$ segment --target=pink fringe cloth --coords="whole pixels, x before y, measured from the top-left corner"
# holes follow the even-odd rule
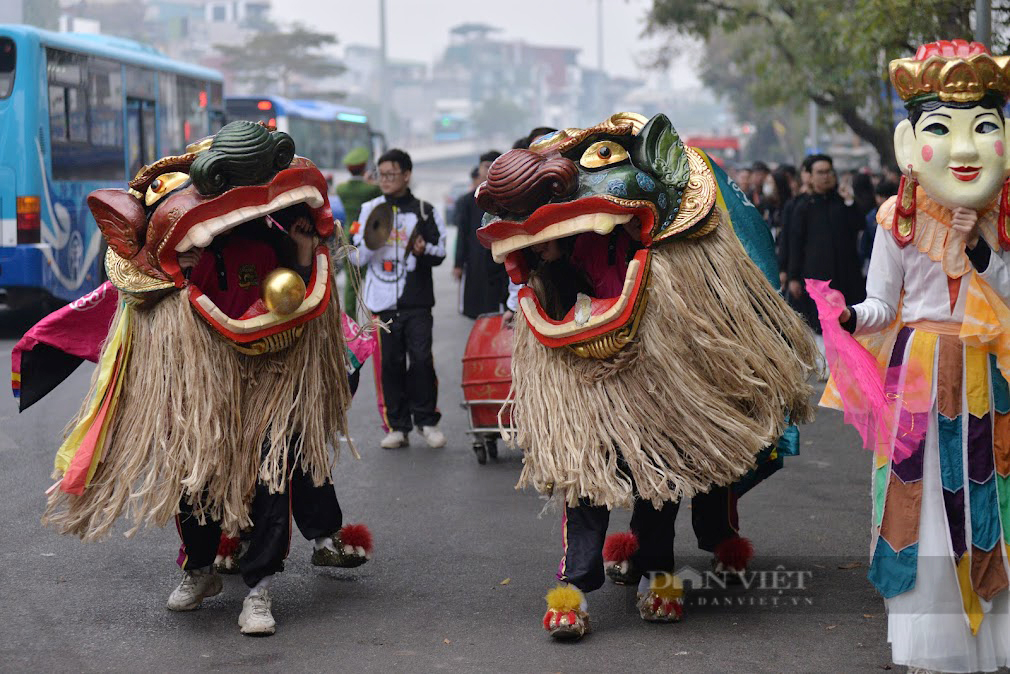
[[[872,353],[840,326],[839,317],[847,306],[841,292],[829,287],[829,281],[805,279],[807,292],[816,304],[822,328],[826,360],[843,406],[845,422],[855,428],[861,436],[864,448],[898,463],[914,452],[924,437],[927,423],[924,417],[931,405],[928,380],[914,363],[885,368]]]

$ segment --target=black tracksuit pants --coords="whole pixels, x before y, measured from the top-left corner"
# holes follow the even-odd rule
[[[436,426],[441,416],[437,408],[437,382],[432,353],[432,340],[433,318],[430,308],[413,308],[378,312],[379,319],[389,323],[390,332],[377,331],[380,350],[373,357],[378,407],[384,430],[409,432],[412,427]]]
[[[252,528],[240,534],[245,550],[238,560],[241,575],[248,586],[253,588],[261,579],[281,571],[290,546],[292,516],[304,538],[310,540],[336,533],[342,527],[342,515],[332,482],[328,481],[320,486],[314,486],[310,476],[296,467],[285,493],[271,493],[264,483],[257,484],[250,514],[253,524]],[[191,507],[183,499],[177,519],[178,527],[183,544],[180,553],[180,566],[185,570],[204,568],[213,564],[221,538],[220,523],[209,521],[202,525],[191,514]]]
[[[596,590],[605,583],[604,559],[602,555],[610,514],[608,508],[581,501],[576,507],[566,506],[563,524],[563,536],[565,551],[558,572],[558,579],[570,583],[585,592]],[[680,502],[666,502],[658,511],[648,500],[635,500],[630,527],[638,539],[639,547],[631,560],[632,566],[643,574],[661,571],[674,572],[674,550],[675,524]],[[701,549],[711,552],[723,541],[738,534],[736,499],[730,487],[713,487],[709,492],[695,496],[692,500],[692,524]]]
[[[291,532],[290,524],[292,517],[305,539],[310,540],[336,533],[342,527],[342,514],[333,483],[329,480],[316,487],[311,478],[299,467],[295,467],[285,493],[271,493],[263,483],[257,483],[250,515],[254,527],[240,536],[246,549],[238,561],[241,575],[249,587],[253,587],[263,578],[283,570],[283,562],[289,551]],[[180,512],[177,516],[177,525],[182,542],[178,564],[186,571],[210,566],[215,560],[222,533],[219,523],[211,521],[201,525],[192,514],[191,506],[183,499],[180,503]],[[347,377],[352,397],[358,386],[361,371],[357,370]]]

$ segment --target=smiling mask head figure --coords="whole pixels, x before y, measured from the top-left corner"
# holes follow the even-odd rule
[[[1000,193],[1010,171],[1006,149],[1006,132],[1002,109],[1010,92],[1010,56],[992,56],[981,43],[955,40],[934,42],[920,47],[914,58],[893,60],[890,65],[891,82],[906,104],[910,116],[896,127],[894,138],[896,158],[907,178],[917,182],[931,199],[949,208],[964,207],[980,211],[990,205]]]

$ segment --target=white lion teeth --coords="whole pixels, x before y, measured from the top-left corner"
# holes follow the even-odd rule
[[[535,234],[519,234],[506,239],[492,242],[491,250],[493,258],[496,262],[501,263],[509,253],[540,243],[573,235],[586,232],[594,232],[601,235],[609,234],[616,226],[629,222],[632,218],[633,214],[612,214],[599,212],[585,214],[552,224]]]
[[[189,231],[188,236],[193,242],[196,247],[205,247],[210,244],[213,239],[213,235],[202,225],[197,225]]]
[[[267,204],[260,206],[247,206],[193,225],[184,237],[175,247],[176,253],[182,253],[194,247],[205,247],[210,244],[214,237],[238,225],[299,203],[304,203],[313,208],[320,208],[324,202],[323,195],[313,186],[303,186],[278,195]]]

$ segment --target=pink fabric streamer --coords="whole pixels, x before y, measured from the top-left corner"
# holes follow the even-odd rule
[[[23,351],[30,351],[39,343],[47,344],[67,353],[91,362],[98,362],[101,346],[108,334],[118,303],[118,292],[111,282],[106,281],[95,290],[48,315],[29,330],[15,346],[12,352],[13,371],[20,372],[20,356]]]
[[[376,349],[377,341],[374,331],[366,332],[352,319],[345,313],[341,312],[342,331],[349,348],[362,366]]]
[[[843,294],[829,287],[829,281],[805,279],[807,292],[816,304],[822,328],[826,359],[844,409],[844,420],[858,431],[862,439],[864,448],[897,462],[902,461],[915,451],[924,436],[927,423],[924,416],[929,410],[928,402],[925,409],[912,409],[908,403],[911,399],[923,397],[909,393],[921,392],[926,388],[922,373],[911,373],[909,368],[899,367],[883,368],[875,356],[840,326],[839,318],[846,306]],[[897,385],[889,386],[884,382],[892,382]]]

